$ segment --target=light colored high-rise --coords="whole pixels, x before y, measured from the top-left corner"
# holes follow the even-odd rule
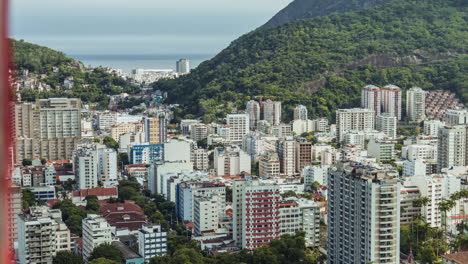
[[[400,87],[393,85],[385,85],[381,90],[381,98],[382,112],[392,114],[390,115],[396,116],[398,120],[402,120],[402,91]]]
[[[468,109],[448,109],[445,114],[445,118],[444,119],[446,124],[449,125],[463,125],[468,124]]]
[[[191,126],[191,130],[190,135],[191,139],[195,141],[196,142],[207,138],[209,133],[209,129],[207,125],[203,124],[195,124]]]
[[[279,212],[281,196],[278,185],[268,185],[256,180],[246,179],[244,180],[238,180],[233,183],[233,238],[237,246],[248,249],[254,249],[266,244],[280,237],[280,217]]]
[[[269,178],[279,177],[280,175],[280,161],[278,155],[278,153],[274,152],[267,152],[259,158],[259,175],[257,176]]]
[[[306,107],[303,105],[299,105],[295,107],[294,112],[294,119],[308,120],[308,112],[307,107]]]
[[[24,159],[44,158],[49,160],[64,159],[71,159],[71,154],[81,137],[81,101],[78,99],[56,98],[50,98],[48,99],[37,99],[35,104],[29,103],[16,104],[14,120],[16,141],[16,163],[20,163]]]
[[[437,137],[439,128],[440,128],[445,126],[445,122],[443,122],[439,120],[425,120],[424,123],[424,135],[435,137]]]
[[[397,118],[394,116],[387,113],[383,113],[379,115],[378,114],[376,125],[376,130],[383,132],[386,136],[391,138],[395,138],[397,134]]]
[[[162,229],[161,225],[145,225],[139,230],[138,235],[138,251],[141,256],[147,261],[156,256],[163,256],[167,254],[167,236],[168,236],[167,232]]]
[[[87,146],[82,146],[77,149],[74,154],[74,169],[77,185],[80,190],[86,189],[90,189],[94,188],[98,186],[98,169],[99,159],[97,151],[96,146],[92,145],[85,145]]]
[[[328,171],[330,167],[329,165],[316,165],[312,166],[307,166],[303,169],[302,174],[303,179],[304,177],[304,183],[305,187],[307,190],[311,188],[311,185],[315,182],[317,182],[322,185],[327,185]]]
[[[449,168],[453,166],[467,166],[467,126],[446,126],[439,129],[438,136],[438,141],[437,160],[439,170],[445,168]]]
[[[257,124],[257,123],[260,119],[260,115],[261,111],[260,105],[257,101],[251,100],[247,102],[246,107],[246,112],[249,116],[250,125],[250,129],[253,130],[256,128]]]
[[[299,231],[305,231],[305,245],[308,247],[316,247],[320,246],[320,207],[313,201],[303,198],[299,199],[295,198],[288,198],[280,202],[279,214],[281,219],[280,230],[281,235],[288,234],[294,234]]]
[[[209,167],[209,155],[207,150],[201,148],[197,148],[192,151],[192,153],[194,168],[196,170],[204,171],[208,171]]]
[[[337,110],[336,115],[337,137],[339,139],[339,143],[343,141],[345,132],[353,130],[358,131],[364,131],[373,130],[374,128],[375,119],[374,110],[366,109],[355,108],[353,109],[341,109]]]
[[[361,108],[369,109],[374,110],[375,116],[376,117],[380,114],[381,110],[381,92],[379,87],[372,85],[366,85],[366,86],[362,88],[361,95]]]
[[[398,172],[392,168],[375,166],[359,166],[348,163],[339,163],[337,168],[330,169],[328,181],[328,237],[327,264],[352,263],[399,263],[400,247],[400,184],[398,180]]]
[[[265,120],[271,124],[272,125],[279,125],[281,122],[281,102],[277,101],[273,101],[269,99],[267,100],[262,102],[261,107],[262,105],[263,113],[263,120]]]
[[[442,219],[441,212],[439,208],[439,204],[442,200],[443,194],[443,183],[441,177],[423,176],[415,176],[411,177],[409,181],[411,186],[417,186],[419,190],[422,197],[427,197],[429,201],[426,205],[422,207],[422,216],[431,227],[435,227],[440,228],[442,225]]]
[[[292,176],[296,174],[296,158],[297,160],[296,153],[296,142],[293,140],[283,139],[277,141],[277,147],[280,163],[281,174],[284,176]]]
[[[243,137],[249,133],[249,126],[250,124],[249,119],[249,115],[247,114],[228,114],[227,117],[227,125],[230,126],[230,132],[229,137],[230,141],[235,142],[242,142]]]
[[[109,184],[117,184],[117,170],[118,172],[117,165],[117,153],[114,149],[108,148],[99,148],[98,151],[98,169],[99,175],[98,179]]]
[[[214,151],[214,166],[215,172],[217,176],[234,175],[238,175],[242,172],[251,173],[251,163],[250,156],[243,151],[238,147],[230,147],[216,148]]]
[[[181,58],[183,59],[179,59],[176,63],[176,69],[177,73],[184,74],[189,73],[190,71],[190,63],[189,59],[185,58]]]
[[[425,98],[426,92],[419,87],[412,87],[407,91],[406,108],[408,119],[411,121],[415,121],[419,122],[424,120],[425,118]]]
[[[219,198],[215,195],[205,196],[194,196],[193,207],[194,207],[193,211],[194,233],[197,235],[203,235],[204,232],[212,232],[217,230],[219,221],[220,210],[224,208],[220,208],[218,202]]]
[[[58,223],[49,217],[35,217],[23,215],[19,215],[18,222],[18,258],[20,264],[35,264],[44,263],[51,264],[54,256],[55,256],[57,248],[56,238],[57,238],[56,230]]]
[[[82,220],[83,240],[83,245],[82,249],[83,259],[88,260],[91,254],[96,247],[102,244],[109,243],[109,245],[112,241],[112,236],[111,232],[112,228],[103,217],[95,214],[88,214],[86,218]]]

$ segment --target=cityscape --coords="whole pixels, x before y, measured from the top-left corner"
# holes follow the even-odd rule
[[[263,26],[241,37],[212,59],[192,68],[189,57],[174,61],[174,69],[136,68],[130,73],[115,68],[86,66],[58,51],[21,40],[12,40],[14,68],[10,68],[9,75],[13,97],[9,105],[11,136],[8,183],[8,243],[14,263],[23,264],[211,264],[363,263],[418,264],[433,263],[468,264],[468,67],[467,2],[453,0],[428,2],[421,0],[377,1],[370,6],[362,1],[360,8],[346,5],[331,12],[320,0],[308,8],[303,0],[295,0]],[[354,23],[369,13],[413,12],[417,5],[424,19],[413,23],[432,23],[440,13],[451,12],[460,25],[452,23],[447,41],[437,42],[432,31],[417,36],[425,41],[396,42],[412,51],[407,54],[364,43],[366,55],[347,54],[340,48],[324,48],[328,41],[342,42],[339,27]],[[301,8],[322,11],[321,15],[298,15]],[[311,53],[297,55],[298,51],[296,45],[312,46]],[[386,43],[387,33],[376,33],[374,41]],[[286,22],[284,13],[288,11],[298,17]],[[369,28],[359,28],[359,33],[349,30],[361,38]],[[438,43],[438,53],[429,47],[432,40]],[[290,41],[280,34],[292,30]],[[299,43],[293,39],[300,35],[308,36]],[[325,42],[312,42],[314,34]],[[263,64],[252,61],[264,56]],[[369,21],[382,21],[369,15]]]

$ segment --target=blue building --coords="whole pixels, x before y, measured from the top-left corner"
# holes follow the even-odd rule
[[[151,164],[156,162],[157,161],[163,160],[163,144],[155,144],[151,145],[147,144],[148,145],[135,145],[130,147],[129,152],[129,162],[132,164]]]

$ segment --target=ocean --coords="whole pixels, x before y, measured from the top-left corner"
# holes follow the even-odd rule
[[[200,63],[213,57],[215,54],[190,54],[176,55],[170,54],[166,55],[160,54],[142,54],[138,55],[132,54],[110,55],[82,54],[65,54],[68,56],[82,62],[87,66],[97,67],[98,66],[104,66],[122,70],[127,73],[131,73],[133,69],[141,68],[146,69],[176,69],[176,61],[182,58],[186,58],[190,60],[190,67],[193,69],[197,67]]]

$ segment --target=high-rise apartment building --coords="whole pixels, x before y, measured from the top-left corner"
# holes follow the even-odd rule
[[[243,137],[249,133],[249,128],[250,124],[249,119],[249,115],[247,114],[228,114],[227,117],[227,124],[230,128],[229,138],[231,142],[242,142]]]
[[[374,110],[375,116],[376,117],[380,114],[381,110],[381,92],[379,87],[372,85],[368,85],[364,87],[363,88],[361,92],[361,108]]]
[[[279,177],[280,175],[280,161],[278,155],[278,153],[274,152],[267,152],[259,158],[259,175],[257,176],[269,178]]]
[[[58,223],[49,217],[35,217],[24,215],[19,215],[18,222],[18,258],[20,264],[41,263],[52,263],[53,258],[56,254],[57,246],[56,242],[57,236],[56,232]]]
[[[294,119],[307,120],[308,118],[308,112],[307,108],[303,105],[299,105],[295,107],[294,112]]]
[[[219,198],[215,195],[211,195],[207,196],[203,195],[201,196],[195,196],[193,202],[193,211],[194,233],[197,235],[203,235],[204,232],[212,232],[217,230],[218,228],[220,213],[224,208],[224,205],[221,209],[218,202]]]
[[[257,101],[251,100],[247,102],[246,107],[246,112],[249,116],[250,128],[251,130],[255,130],[257,123],[260,119],[260,115],[261,111],[260,105]]]
[[[204,171],[208,171],[209,167],[209,155],[207,150],[201,148],[197,148],[192,151],[192,155],[194,168],[196,170]]]
[[[109,243],[109,245],[112,241],[112,234],[111,232],[112,228],[103,217],[95,214],[88,214],[86,218],[82,220],[83,240],[83,244],[82,249],[83,259],[88,260],[91,254],[96,247],[102,244]]]
[[[203,124],[195,124],[191,126],[191,130],[190,133],[191,139],[197,142],[200,140],[206,139],[207,138],[209,133],[209,129],[207,125]]]
[[[283,176],[292,176],[296,174],[296,142],[293,140],[286,139],[282,139],[277,141],[277,149],[280,162],[280,171]]]
[[[215,172],[217,176],[234,175],[238,175],[243,172],[251,173],[251,163],[250,156],[243,151],[238,147],[227,147],[219,148],[221,147],[214,149],[214,166]]]
[[[179,59],[176,63],[176,69],[177,73],[181,74],[185,74],[190,72],[190,63],[189,59],[185,58],[181,58],[183,59]]]
[[[167,241],[168,243],[167,236],[168,236],[167,232],[162,229],[161,225],[145,225],[139,230],[138,235],[138,251],[141,256],[147,261],[156,256],[163,256],[167,254]]]
[[[81,137],[81,101],[78,99],[56,98],[50,98],[48,99],[39,99],[34,103],[24,103],[15,105],[15,114],[14,118],[16,142],[16,163],[20,163],[24,159],[44,158],[49,160],[64,159],[71,159],[72,152],[78,143]]]
[[[402,101],[402,92],[400,87],[393,85],[385,85],[381,90],[382,113],[388,113],[393,116],[397,117],[398,121],[402,119],[402,107],[401,109]]]
[[[400,184],[398,180],[398,172],[392,168],[375,166],[365,166],[339,162],[338,167],[330,170],[328,181],[328,233],[327,263],[331,264],[346,263],[399,263],[400,247]]]
[[[296,141],[296,172],[298,173],[302,172],[303,168],[306,166],[311,165],[312,159],[312,143],[304,139],[300,139]]]
[[[468,110],[466,109],[448,109],[445,114],[445,118],[444,119],[446,124],[449,125],[468,125]]]
[[[439,129],[438,135],[438,139],[437,160],[439,170],[445,168],[449,168],[453,166],[467,166],[467,126],[446,126]]]
[[[166,118],[162,115],[158,117],[148,118],[145,119],[145,128],[146,142],[148,142],[151,144],[162,144],[166,142],[167,134],[167,122]]]
[[[79,147],[74,154],[74,169],[77,185],[80,190],[85,189],[90,189],[94,188],[98,186],[98,175],[99,171],[98,169],[99,159],[98,152],[95,145],[85,145]]]
[[[281,102],[275,101],[269,99],[263,102],[262,101],[261,106],[263,110],[263,120],[265,120],[271,124],[272,125],[279,125],[281,122]]]
[[[351,130],[360,131],[364,131],[373,130],[374,128],[375,117],[374,110],[366,109],[355,108],[353,109],[341,109],[337,110],[336,115],[337,137],[340,143],[344,140],[344,134],[348,131],[353,131]]]
[[[425,98],[426,92],[419,87],[412,87],[407,91],[406,108],[407,115],[409,120],[411,121],[415,121],[419,122],[424,120],[425,118]]]
[[[397,134],[397,118],[394,116],[387,113],[383,113],[377,116],[376,129],[377,130],[383,132],[386,136],[391,138],[395,138]]]
[[[105,182],[108,184],[117,184],[117,179],[118,181],[117,174],[118,170],[117,165],[117,153],[114,149],[108,148],[101,148],[97,150],[98,156],[98,171],[99,175],[98,179],[103,182]]]
[[[246,179],[233,182],[233,238],[237,246],[248,249],[254,249],[269,243],[274,239],[279,239],[281,233],[280,226],[281,222],[280,213],[280,203],[281,197],[278,185],[270,185],[264,184],[256,180]]]
[[[294,234],[299,231],[305,231],[305,245],[308,247],[316,247],[320,246],[320,208],[314,201],[303,198],[299,199],[295,198],[287,198],[280,202],[279,214],[281,219],[280,230],[281,235],[288,234]]]

